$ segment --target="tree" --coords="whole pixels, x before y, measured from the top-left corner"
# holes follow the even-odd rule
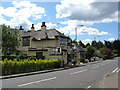
[[[80,44],[78,45],[82,47],[85,48],[85,46],[82,42],[81,40],[78,42]]]
[[[96,41],[92,41],[91,46],[95,48],[97,47],[97,42]]]
[[[112,42],[108,41],[105,41],[105,47],[112,50],[113,49],[113,45]]]
[[[111,49],[105,48],[101,48],[100,51],[102,54],[111,55],[112,51]]]
[[[17,30],[11,28],[4,25],[0,25],[2,26],[2,51],[3,55],[8,55],[15,54],[17,50],[17,48],[16,50],[17,46],[19,46],[20,42],[19,34]]]
[[[88,43],[87,42],[86,47],[90,46],[90,43]]]
[[[112,50],[108,48],[104,47],[105,48],[102,48],[99,50],[100,52],[99,56],[103,58],[104,59],[108,59],[112,58],[112,57],[111,53],[112,55]]]
[[[87,49],[85,57],[86,55],[86,59],[91,59],[89,58],[93,57],[95,50],[92,46],[88,46]]]
[[[104,44],[100,41],[98,42],[97,43],[97,47],[96,45],[97,49],[103,48]]]
[[[120,54],[120,40],[115,40],[113,43],[113,48],[118,51],[119,56]]]

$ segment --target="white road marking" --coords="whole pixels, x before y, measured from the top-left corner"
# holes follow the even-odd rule
[[[42,80],[31,82],[23,84],[17,85],[20,87],[29,85],[42,82],[47,81],[53,80],[57,78],[55,77],[51,77],[53,78],[50,78]]]
[[[119,69],[117,67],[116,69],[111,72],[114,73]]]
[[[70,73],[71,75],[80,73],[81,72],[87,71],[87,69],[79,71],[78,72]]]
[[[92,67],[93,69],[98,68],[98,66],[94,66],[96,67]]]
[[[120,72],[120,70],[119,68],[116,72],[118,72],[116,73]]]
[[[88,86],[87,89],[91,88],[91,86]]]

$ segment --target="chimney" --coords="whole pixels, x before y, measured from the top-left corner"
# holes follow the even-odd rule
[[[21,37],[24,33],[24,28],[23,30],[22,26],[20,26],[19,33]]]
[[[46,38],[46,27],[45,22],[42,22],[41,29],[41,36],[42,38]]]
[[[42,22],[41,28],[42,27],[46,27],[45,22]]]
[[[7,27],[10,28],[10,26]]]
[[[35,28],[33,23],[31,29],[32,30],[36,29]]]
[[[21,25],[19,30],[24,30]]]

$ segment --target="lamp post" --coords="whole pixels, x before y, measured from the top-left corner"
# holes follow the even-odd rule
[[[75,39],[77,42],[77,27],[75,29],[75,35],[76,35]],[[85,25],[77,25],[77,26],[81,26],[81,27]]]

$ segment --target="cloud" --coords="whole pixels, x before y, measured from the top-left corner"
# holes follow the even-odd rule
[[[96,35],[100,36],[105,35],[110,35],[110,33],[100,30],[99,30],[96,28],[89,27],[95,24],[96,23],[107,23],[115,21],[115,22],[118,21],[118,11],[117,11],[118,9],[117,4],[118,6],[117,2],[97,2],[97,0],[69,0],[69,3],[68,0],[62,0],[61,3],[62,4],[58,4],[56,5],[56,9],[57,15],[56,13],[56,18],[66,18],[69,20],[61,22],[62,26],[63,24],[64,26],[65,27],[59,28],[59,31],[63,32],[63,33],[71,35],[75,35],[75,29],[77,26],[78,35],[86,34],[91,35]],[[77,25],[84,25],[84,27],[81,27]]]
[[[82,40],[82,41],[84,44],[91,43],[93,41],[90,39],[84,39],[86,40]]]
[[[48,22],[47,24],[46,22],[47,29],[49,29],[57,27],[57,25],[52,23],[53,22]],[[39,23],[35,25],[35,30],[40,30],[42,23]]]
[[[61,28],[59,28],[59,31],[65,33],[65,34],[74,35],[76,34],[75,30],[77,27],[77,31],[78,35],[86,34],[91,35],[99,35],[100,36],[105,35],[109,35],[109,33],[104,31],[99,30],[95,28],[89,27],[85,27],[93,24],[91,22],[91,24],[86,22],[86,23],[80,21],[74,20],[67,20],[69,21],[61,22],[61,24],[63,24],[67,25]],[[84,25],[85,23],[85,26],[81,26],[79,25]]]
[[[17,28],[21,25],[23,25],[23,28],[28,29],[30,29],[32,22],[30,20],[31,17],[33,20],[37,20],[42,18],[43,16],[44,18],[45,13],[45,9],[42,7],[37,6],[36,4],[32,3],[29,1],[13,1],[12,3],[13,7],[9,7],[5,8],[4,7],[0,7],[0,14],[2,14],[2,18],[0,18],[0,24],[4,24],[9,25],[13,28]],[[10,18],[9,19],[9,20],[6,19]]]
[[[112,41],[116,40],[114,39],[116,38],[110,38],[107,40]]]
[[[68,18],[70,20],[75,20],[82,21],[87,22],[85,21],[92,23],[90,22],[94,23],[107,22],[118,21],[118,13],[117,15],[118,11],[117,12],[118,8],[117,5],[119,4],[115,2],[97,2],[94,0],[69,0],[69,3],[68,0],[62,0],[60,5],[59,3],[56,7],[56,9],[57,15],[56,13],[56,18]]]

